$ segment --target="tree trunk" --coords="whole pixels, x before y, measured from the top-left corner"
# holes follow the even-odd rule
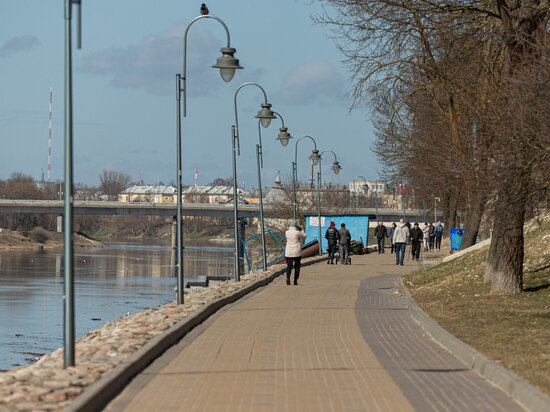
[[[501,190],[495,206],[492,239],[485,274],[485,280],[491,280],[491,292],[503,294],[514,294],[521,293],[523,288],[523,268],[524,246],[523,228],[525,217],[525,209],[528,191],[528,178],[518,173],[512,183],[507,185]]]
[[[475,196],[472,206],[465,222],[465,229],[464,234],[461,241],[461,245],[460,249],[463,250],[476,244],[477,238],[486,200],[486,196],[482,190],[478,190]]]

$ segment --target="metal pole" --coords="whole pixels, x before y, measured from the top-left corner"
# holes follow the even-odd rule
[[[405,187],[403,183],[402,186],[402,198],[403,214],[403,219],[405,222],[405,202],[404,197]]]
[[[376,218],[377,222],[379,221],[378,212],[378,182],[375,182],[375,202],[376,214]]]
[[[296,163],[294,162],[292,162],[292,174],[293,180],[292,178],[293,188],[293,218],[296,222]]]
[[[319,247],[319,256],[322,256],[322,238],[321,217],[321,206],[320,193],[321,171],[321,161],[319,161],[319,167],[317,184],[318,216],[318,225]]]
[[[232,155],[233,177],[233,188],[234,216],[234,254],[235,258],[234,277],[234,281],[240,281],[240,273],[239,250],[239,232],[238,223],[238,196],[237,183],[236,160],[236,141],[235,126],[232,126]]]
[[[434,222],[437,222],[437,211],[436,198],[434,198]]]
[[[427,222],[426,217],[426,200],[427,199],[423,198],[423,202],[424,214],[424,222]]]
[[[64,215],[64,327],[64,368],[75,366],[74,341],[75,334],[74,303],[73,253],[72,236],[72,227],[73,219],[72,215],[73,163],[72,155],[73,151],[72,143],[73,137],[72,110],[72,57],[71,34],[71,0],[65,0],[65,143],[64,164],[65,168]]]
[[[259,194],[260,212],[261,232],[262,252],[263,266],[263,270],[266,271],[267,269],[266,251],[265,236],[264,218],[263,211],[262,186],[261,180],[260,161],[260,154],[261,149],[259,144],[257,144],[256,147],[257,164],[258,180]]]
[[[177,157],[177,233],[176,237],[177,257],[177,304],[184,304],[184,277],[183,268],[184,264],[183,260],[182,229],[182,167],[181,144],[181,78],[180,74],[177,74]]]

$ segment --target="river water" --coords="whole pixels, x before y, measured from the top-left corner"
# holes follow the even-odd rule
[[[75,335],[79,337],[123,315],[132,314],[173,301],[176,296],[174,289],[177,283],[172,262],[174,252],[168,245],[122,242],[109,244],[106,248],[75,249],[74,266],[75,290]],[[35,361],[40,354],[49,353],[63,346],[63,250],[27,251],[0,251],[0,370],[6,370]],[[186,246],[184,257],[184,274],[186,279],[194,279],[202,275],[228,275],[233,268],[232,249],[227,243],[196,242],[194,247]]]

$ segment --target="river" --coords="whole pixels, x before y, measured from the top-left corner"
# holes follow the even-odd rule
[[[132,314],[173,301],[176,296],[174,289],[176,285],[175,270],[171,263],[173,251],[168,245],[124,242],[112,242],[105,248],[76,249],[74,260],[75,298],[75,331],[77,338],[123,315]],[[33,362],[42,354],[51,352],[63,346],[63,250],[23,251],[0,251],[0,371]],[[194,242],[194,247],[186,246],[184,257],[184,274],[186,279],[194,279],[202,275],[228,275],[232,270],[233,264],[231,243]]]

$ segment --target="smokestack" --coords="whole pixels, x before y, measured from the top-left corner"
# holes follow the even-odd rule
[[[49,107],[49,139],[48,160],[48,165],[47,182],[50,182],[51,172],[51,150],[52,128],[52,88],[50,88]]]
[[[195,187],[197,187],[198,181],[198,168],[196,168],[195,171]]]

